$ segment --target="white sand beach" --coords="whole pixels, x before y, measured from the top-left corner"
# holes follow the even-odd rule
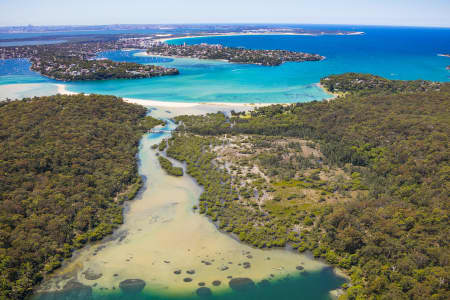
[[[57,92],[58,94],[71,95],[77,94],[78,93],[72,92],[67,90],[66,86],[63,84],[55,84],[57,88]]]
[[[19,84],[0,84],[0,101],[8,99],[19,99],[27,97],[42,96],[49,95],[57,93],[57,89],[55,85],[51,84],[43,83],[23,83]]]
[[[125,102],[137,104],[148,107],[164,108],[172,111],[179,114],[181,110],[185,110],[189,107],[189,113],[197,111],[217,111],[222,109],[225,110],[230,110],[234,109],[239,111],[250,110],[258,107],[267,106],[281,103],[241,103],[223,102],[219,102],[215,103],[211,102],[204,103],[200,102],[171,102],[165,101],[151,100],[128,98],[122,98]],[[72,95],[77,93],[69,91],[64,84],[56,84],[57,88],[57,93],[65,95]],[[184,113],[188,113],[187,111]]]

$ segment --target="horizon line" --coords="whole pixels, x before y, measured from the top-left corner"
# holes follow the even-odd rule
[[[299,23],[285,22],[287,23],[279,22],[270,23],[262,22],[253,22],[249,23],[241,22],[222,22],[218,23],[200,22],[193,22],[191,23],[123,23],[101,24],[61,24],[39,25],[34,25],[30,24],[26,25],[0,25],[0,28],[17,27],[57,27],[61,26],[74,27],[84,27],[107,26],[126,26],[124,25],[133,26],[161,26],[174,25],[178,26],[183,25],[317,25],[340,26],[356,26],[385,27],[396,27],[419,28],[450,28],[450,25],[409,25],[387,24],[359,24],[337,23]]]

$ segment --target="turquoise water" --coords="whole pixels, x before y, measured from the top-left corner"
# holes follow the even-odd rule
[[[12,59],[8,60],[0,60],[0,100],[8,98],[11,99],[28,97],[52,95],[57,93],[57,88],[55,85],[56,81],[51,80],[36,73],[29,69],[31,65],[27,59]]]
[[[194,288],[192,294],[187,294],[181,298],[175,297],[162,296],[156,291],[153,293],[147,291],[139,293],[129,293],[123,292],[118,289],[114,290],[106,290],[93,293],[88,296],[81,290],[74,290],[65,293],[49,294],[42,296],[34,297],[33,300],[60,300],[64,299],[69,300],[164,300],[197,299],[232,300],[290,300],[294,299],[299,300],[330,300],[329,291],[339,287],[345,282],[342,278],[336,277],[330,269],[327,268],[318,272],[304,272],[299,275],[292,275],[276,281],[266,281],[257,283],[251,288],[245,291],[230,291],[219,293],[215,293],[211,296],[207,297],[199,297],[194,290],[200,287]]]
[[[68,84],[68,89],[77,92],[100,93],[111,93],[118,96],[141,99],[152,99],[164,101],[201,102],[284,102],[309,101],[330,97],[314,84],[315,80],[303,78],[303,80],[299,79],[298,70],[299,64],[291,63],[285,64],[279,67],[269,67],[235,64],[219,61],[211,61],[183,58],[176,58],[167,62],[157,63],[165,66],[179,68],[181,75],[168,77],[134,80],[117,80],[98,82],[80,82]],[[111,59],[124,61],[124,52],[111,52],[102,55]],[[148,58],[135,56],[127,61],[149,63]],[[303,70],[308,69],[314,62],[307,62],[302,66]],[[126,52],[125,59],[131,54]]]
[[[440,81],[449,81],[449,71],[445,68],[450,62],[449,58],[436,56],[440,53],[450,52],[450,29],[440,29],[372,27],[364,29],[366,35],[345,36],[238,36],[185,39],[175,40],[170,43],[216,43],[236,47],[243,47],[255,49],[284,49],[323,54],[328,58],[322,62],[287,63],[277,67],[269,67],[180,59],[160,64],[180,68],[181,76],[171,78],[147,79],[134,82],[120,81],[97,83],[78,83],[69,85],[72,91],[88,91],[102,93],[108,92],[125,97],[170,101],[203,102],[302,102],[330,97],[314,85],[322,78],[330,74],[349,72],[372,73],[392,79],[400,79],[404,80],[421,79]],[[117,60],[123,60],[122,53],[107,53],[106,57]],[[140,62],[135,57],[129,61]]]
[[[198,38],[172,41],[177,44],[185,43],[192,44],[204,43],[221,44],[234,47],[242,47],[256,49],[282,49],[318,53],[327,57],[324,61],[307,65],[299,64],[289,65],[288,69],[298,74],[302,83],[316,82],[322,77],[332,74],[337,74],[347,72],[353,72],[370,73],[392,79],[410,80],[419,79],[438,81],[450,81],[450,74],[445,67],[450,64],[450,59],[436,55],[450,52],[450,29],[408,28],[384,27],[360,28],[365,31],[366,35],[346,36],[241,36]]]
[[[406,80],[421,79],[439,81],[449,81],[450,72],[445,67],[450,64],[450,59],[436,54],[450,52],[450,29],[446,28],[353,27],[347,29],[365,31],[365,35],[343,36],[238,36],[185,39],[171,41],[171,43],[218,43],[230,46],[260,49],[284,49],[316,53],[326,56],[326,60],[320,62],[288,63],[275,67],[234,64],[223,62],[188,59],[154,59],[146,57],[140,57],[136,51],[116,52],[104,53],[100,55],[114,60],[144,63],[154,63],[165,66],[176,67],[181,71],[179,76],[134,80],[116,80],[96,82],[78,82],[68,84],[69,90],[77,92],[109,94],[129,98],[184,102],[260,102],[264,103],[287,102],[301,102],[324,99],[330,97],[315,85],[323,76],[346,72],[354,72],[371,73],[389,78]],[[3,78],[0,65],[0,85],[13,82],[10,78]],[[42,77],[34,73],[31,81],[42,82]],[[22,83],[22,78],[16,78],[17,83]]]

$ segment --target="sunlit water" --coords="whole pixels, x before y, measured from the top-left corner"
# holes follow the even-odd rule
[[[151,149],[152,145],[168,137],[170,133],[154,133],[145,135],[141,142],[139,154],[140,165],[139,170],[145,179],[145,186],[138,198],[127,204],[125,215],[125,222],[113,236],[105,241],[82,250],[52,278],[44,282],[42,288],[51,290],[64,287],[67,282],[75,280],[92,290],[92,299],[178,299],[199,298],[197,291],[200,282],[211,291],[213,299],[329,299],[330,290],[336,289],[344,282],[343,278],[336,275],[331,268],[320,262],[294,252],[285,250],[264,250],[254,249],[239,242],[228,235],[220,232],[206,217],[194,212],[193,207],[198,201],[201,189],[188,175],[178,178],[169,176],[161,169],[157,160],[156,151]],[[142,279],[145,283],[145,288],[139,293],[130,294],[119,288],[120,282],[127,279]],[[65,293],[48,293],[34,299],[83,299],[87,297],[83,292],[77,293],[72,290]],[[229,283],[232,278],[249,278],[256,284],[247,290],[238,292],[231,289]],[[86,271],[102,275],[98,279],[90,280],[86,278]],[[175,125],[171,122],[163,129],[173,129]],[[162,115],[167,115],[167,112],[153,112]],[[186,278],[190,278],[191,282],[185,282]],[[181,274],[174,274],[178,269]],[[305,268],[298,271],[297,267]]]
[[[178,68],[181,75],[137,80],[116,80],[85,82],[76,82],[68,84],[68,89],[77,92],[108,94],[129,98],[176,102],[245,102],[272,103],[303,102],[322,99],[331,97],[315,85],[323,77],[332,74],[351,72],[371,73],[389,78],[406,80],[421,79],[439,81],[449,81],[450,72],[445,67],[450,64],[450,59],[437,54],[450,52],[450,28],[421,28],[367,27],[359,26],[340,29],[364,31],[366,35],[344,36],[238,36],[197,38],[171,41],[171,43],[218,43],[228,46],[256,49],[283,49],[316,53],[326,56],[325,60],[320,62],[286,63],[280,66],[270,67],[253,65],[231,64],[226,62],[188,59],[165,59],[144,57],[136,51],[107,52],[100,55],[115,60],[142,63],[154,63],[165,66]],[[26,83],[35,82],[48,87],[50,93],[54,90],[50,86],[56,82],[44,79],[35,73],[26,75],[3,77],[0,65],[0,99],[6,91],[1,86],[9,83]],[[20,97],[34,94],[23,92],[16,93]]]

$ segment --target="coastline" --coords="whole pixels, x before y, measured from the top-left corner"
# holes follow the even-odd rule
[[[328,94],[334,96],[325,100],[329,101],[333,100],[335,99],[344,94],[334,93],[330,91],[324,86],[319,82],[320,83],[316,83],[316,87],[317,86],[322,89],[322,90]]]
[[[283,105],[288,105],[291,103],[244,103],[222,102],[194,102],[190,103],[186,102],[168,102],[155,100],[151,100],[128,98],[122,98],[125,102],[142,105],[143,106],[149,107],[153,106],[165,108],[196,108],[203,107],[215,107],[234,108],[232,107],[241,108],[246,108],[250,109],[278,104]],[[64,95],[74,95],[79,93],[69,91],[64,84],[55,84],[57,87],[57,93]]]
[[[231,64],[238,64],[240,63],[233,62],[223,59],[203,59],[195,57],[189,56],[179,56],[175,55],[173,56],[169,56],[157,54],[148,53],[147,50],[139,49],[135,49],[138,50],[142,50],[142,51],[135,54],[134,55],[134,56],[141,57],[155,57],[171,59],[188,59],[201,61],[216,62],[223,62]]]
[[[141,105],[147,107],[154,107],[172,109],[184,109],[189,108],[195,110],[203,110],[207,109],[208,111],[213,109],[230,111],[234,109],[242,111],[262,107],[274,105],[288,106],[297,102],[273,102],[263,103],[241,102],[199,102],[165,101],[150,99],[142,99],[123,97],[118,97],[123,99],[126,102]],[[10,99],[20,99],[18,92],[25,92],[28,90],[33,90],[38,88],[42,85],[39,83],[33,83],[31,84],[15,84],[3,85],[3,88],[7,88],[17,93],[5,97],[3,100]],[[53,83],[48,86],[53,86],[55,90],[54,94],[69,95],[75,95],[79,93],[68,90],[67,85],[60,83]],[[342,94],[333,93],[329,91],[319,83],[315,83],[316,86],[320,88],[332,97],[324,100],[330,101],[339,97]],[[49,94],[44,94],[41,96],[49,95],[53,95],[53,93]],[[81,93],[85,95],[89,93]]]
[[[235,102],[184,102],[174,101],[176,102],[147,99],[138,99],[134,98],[120,97],[126,102],[141,105],[147,107],[154,107],[178,110],[190,108],[188,109],[195,111],[223,110],[228,111],[235,109],[235,110],[244,111],[256,108],[274,105],[280,105],[287,106],[295,103],[296,102],[288,103],[283,102],[281,103],[255,103],[247,102],[243,103]],[[24,91],[27,89],[37,88],[42,84],[12,84],[10,85],[4,85],[9,89],[13,89],[19,91]],[[69,91],[66,85],[61,83],[54,83],[51,85],[57,88],[55,94],[68,95],[75,95],[80,93]],[[317,86],[322,89],[328,94],[334,96],[325,100],[329,101],[335,99],[341,95],[339,94],[331,93],[324,88],[320,83],[316,83]],[[18,98],[12,96],[11,99]],[[87,94],[86,92],[81,94]]]
[[[167,37],[155,39],[155,41],[161,42],[165,42],[173,40],[181,39],[194,38],[219,37],[228,36],[253,36],[268,35],[272,35],[276,36],[279,35],[284,36],[282,35],[289,36],[315,36],[332,35],[341,36],[360,35],[364,35],[366,32],[358,31],[359,32],[341,33],[334,33],[336,34],[328,33],[305,33],[283,32],[262,32],[254,33],[256,32],[246,33],[238,32],[220,33],[208,35],[192,35],[176,37]]]
[[[16,83],[0,84],[0,101],[19,99],[27,98],[31,98],[35,96],[43,96],[52,95],[57,93],[57,87],[53,83],[43,82],[38,83],[34,82],[35,83]]]
[[[55,84],[55,85],[57,88],[57,92],[58,94],[67,95],[74,95],[78,93],[72,92],[67,90],[66,86],[63,84]]]

